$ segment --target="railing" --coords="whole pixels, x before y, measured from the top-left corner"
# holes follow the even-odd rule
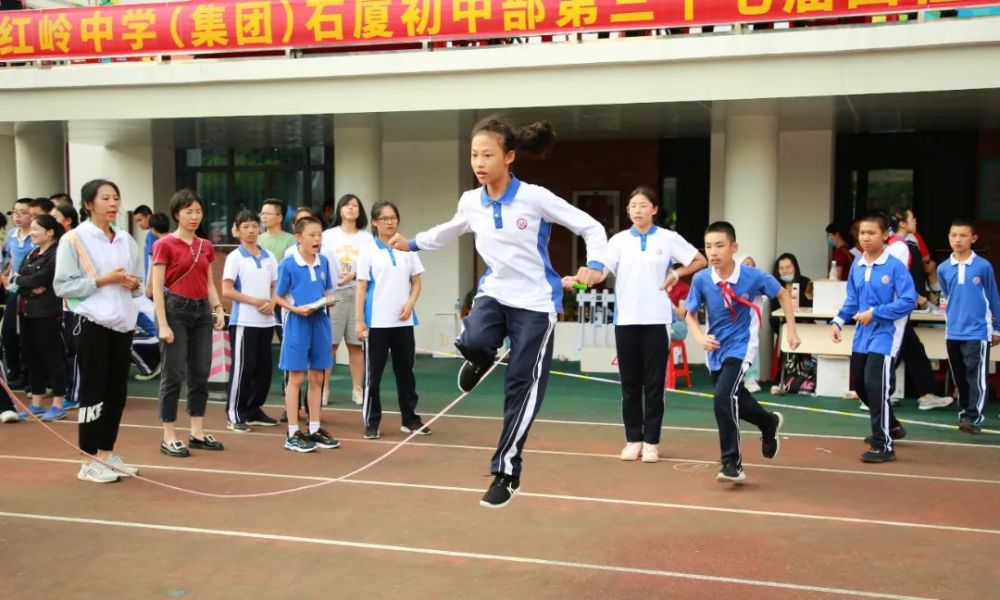
[[[516,43],[565,41],[617,36],[657,36],[724,31],[738,33],[757,30],[872,23],[933,18],[975,16],[982,10],[1000,15],[1000,0],[223,0],[193,0],[189,2],[0,12],[0,64],[41,66],[79,62],[245,56],[300,56],[319,53],[391,50],[423,50]]]

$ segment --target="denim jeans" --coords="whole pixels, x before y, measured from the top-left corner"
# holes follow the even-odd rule
[[[162,366],[159,396],[161,422],[171,423],[176,421],[181,385],[186,376],[188,392],[187,411],[192,418],[204,416],[207,403],[207,381],[211,364],[213,321],[208,299],[193,300],[169,293],[165,296],[167,323],[173,333],[174,341],[170,344],[162,343]]]

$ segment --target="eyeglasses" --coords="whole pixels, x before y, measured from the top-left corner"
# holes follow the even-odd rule
[[[381,217],[374,219],[374,220],[378,222],[385,223],[398,222],[399,218],[395,216],[387,216],[385,217]]]

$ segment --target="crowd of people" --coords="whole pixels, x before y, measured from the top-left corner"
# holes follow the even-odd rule
[[[621,459],[657,463],[664,408],[663,387],[671,339],[689,334],[704,348],[712,377],[722,465],[718,481],[743,482],[740,419],[761,431],[761,452],[767,460],[777,457],[784,417],[759,405],[745,383],[757,358],[762,296],[778,300],[784,313],[789,348],[798,347],[793,288],[806,306],[813,293],[793,254],[780,255],[771,275],[740,255],[735,227],[724,220],[709,224],[703,239],[704,254],[675,232],[658,225],[661,209],[656,192],[642,185],[631,192],[626,209],[632,226],[608,239],[602,224],[545,188],[518,180],[509,169],[518,156],[545,156],[556,138],[548,122],[518,128],[492,116],[476,124],[471,135],[471,167],[481,186],[462,195],[453,218],[409,239],[400,232],[401,212],[392,202],[378,201],[368,213],[359,197],[345,194],[324,218],[304,207],[295,211],[290,234],[283,229],[284,204],[266,199],[259,213],[239,211],[231,228],[240,245],[226,257],[219,290],[211,276],[217,250],[199,232],[206,204],[195,192],[182,188],[169,199],[170,219],[142,205],[133,211],[134,223],[147,233],[141,245],[116,224],[123,203],[116,183],[98,179],[83,185],[79,216],[68,196],[16,201],[4,249],[1,281],[9,294],[3,321],[4,375],[12,389],[29,389],[31,414],[54,421],[79,408],[79,447],[87,454],[77,478],[102,484],[139,472],[114,451],[137,339],[152,334],[161,348],[158,415],[162,425],[161,454],[182,458],[193,450],[219,452],[225,446],[204,429],[213,333],[228,326],[232,355],[225,414],[232,433],[287,422],[283,448],[304,454],[341,445],[323,426],[321,405],[338,345],[347,343],[354,401],[362,405],[361,435],[367,440],[381,437],[381,377],[391,357],[396,383],[402,433],[431,435],[418,412],[414,330],[424,268],[417,252],[437,250],[465,233],[474,233],[476,249],[488,266],[456,344],[465,360],[458,373],[458,389],[471,393],[498,358],[498,351],[509,339],[502,432],[490,464],[494,479],[480,502],[488,508],[504,507],[519,490],[523,447],[544,399],[552,356],[554,328],[564,289],[594,286],[614,276],[616,297],[615,326],[625,440]],[[848,321],[856,323],[850,383],[872,416],[866,463],[894,459],[892,440],[905,435],[889,404],[895,360],[918,360],[904,352],[908,315],[919,306],[914,273],[928,269],[911,212],[894,221],[874,212],[855,223],[857,235],[828,227],[836,265],[846,260],[847,300],[831,326],[835,341]],[[970,222],[957,220],[951,229],[952,257],[936,269],[934,280],[948,297],[948,349],[960,395],[960,429],[975,434],[984,418],[988,346],[1000,340],[994,310],[1000,301],[991,265],[971,251],[976,231]],[[552,225],[562,225],[585,240],[587,261],[576,273],[561,278],[552,267],[547,248]],[[273,371],[272,340],[282,340],[277,368],[283,372],[284,416],[275,420],[264,411]],[[186,442],[178,436],[176,425],[181,384],[186,383],[190,432]],[[0,421],[19,420],[9,398],[0,396]],[[222,299],[232,302],[227,325]],[[913,251],[902,239],[913,233]],[[861,255],[851,257],[856,237]]]

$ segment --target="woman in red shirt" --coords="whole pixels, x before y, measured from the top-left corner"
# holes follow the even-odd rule
[[[167,456],[185,457],[190,455],[188,448],[177,437],[175,426],[181,383],[186,376],[188,389],[187,410],[191,418],[190,448],[222,451],[223,445],[203,430],[203,419],[207,403],[207,380],[211,363],[212,329],[221,330],[225,323],[218,293],[211,276],[211,264],[215,258],[214,248],[208,240],[197,236],[196,232],[203,218],[203,202],[192,190],[182,189],[171,197],[170,211],[178,226],[174,232],[159,239],[153,246],[151,278],[160,338],[163,343],[162,372],[159,394],[160,416],[164,431],[160,451]]]
[[[853,262],[854,257],[850,251],[854,243],[852,238],[846,227],[831,222],[826,228],[827,240],[829,246],[832,250],[831,261],[836,263],[839,281],[846,281],[848,273]]]

